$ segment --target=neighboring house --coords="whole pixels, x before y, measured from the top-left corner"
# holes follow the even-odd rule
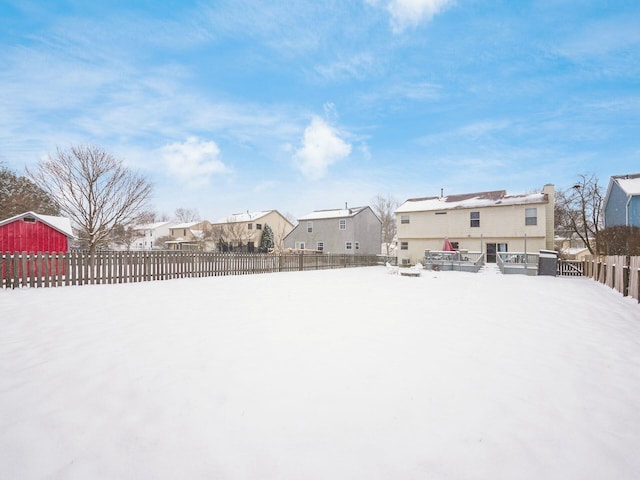
[[[605,228],[615,226],[629,226],[640,227],[640,173],[634,174],[611,176],[604,202],[604,222]]]
[[[170,228],[173,224],[170,222],[158,222],[154,223],[135,226],[134,229],[140,237],[133,241],[131,248],[133,250],[141,250],[164,249],[168,247],[162,243],[157,243],[158,238],[170,236]]]
[[[369,206],[331,210],[319,210],[298,219],[298,224],[285,239],[284,246],[289,249],[302,250],[314,250],[329,253],[370,254],[379,254],[381,250],[381,233],[382,225],[380,220]]]
[[[552,250],[554,246],[554,187],[548,183],[540,193],[517,195],[507,195],[505,190],[457,195],[408,199],[396,211],[398,246],[397,255],[399,264],[412,264],[423,259],[426,250],[439,251],[443,250],[444,240],[448,238],[456,250],[481,251],[486,254],[485,261],[495,262],[497,252],[537,252],[542,249]]]
[[[269,211],[250,212],[233,214],[223,218],[212,224],[214,234],[214,238],[218,245],[218,249],[222,251],[244,251],[253,252],[257,250],[260,245],[265,226],[268,225],[272,232],[275,249],[282,249],[285,236],[294,228],[292,223],[276,210],[267,210]]]
[[[559,252],[561,257],[570,260],[584,260],[587,256],[591,254],[585,243],[577,234],[564,232],[564,235],[559,235],[557,231],[554,241],[554,249]],[[595,242],[592,238],[590,242]]]
[[[213,248],[213,240],[211,236],[212,227],[210,222],[206,221],[190,222],[173,225],[169,227],[169,233],[171,240],[164,242],[167,249],[174,250],[209,250]]]
[[[32,212],[27,212],[22,214],[0,221],[0,252],[26,252],[30,253],[47,252],[68,252],[71,241],[74,237],[70,220],[64,217],[42,215]]]

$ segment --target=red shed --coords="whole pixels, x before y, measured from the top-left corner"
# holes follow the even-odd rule
[[[37,214],[33,212],[27,212],[7,219],[0,221],[0,252],[25,252],[29,253],[48,252],[69,252],[70,239],[74,237],[70,222],[68,218]]]

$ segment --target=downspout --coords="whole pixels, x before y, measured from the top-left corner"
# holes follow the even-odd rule
[[[626,221],[625,222],[626,226],[631,226],[630,223],[630,219],[629,212],[631,201],[633,197],[634,196],[630,195],[626,203],[625,210]]]

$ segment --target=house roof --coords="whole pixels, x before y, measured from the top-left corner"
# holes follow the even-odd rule
[[[138,225],[134,227],[134,230],[154,230],[163,226],[170,224],[170,222],[166,221],[164,222],[157,222],[148,224],[144,224]]]
[[[342,209],[322,210],[318,210],[313,212],[298,219],[300,221],[315,220],[324,219],[343,218],[352,217],[356,215],[368,207],[355,207],[353,208]]]
[[[627,195],[640,195],[640,172],[635,174],[623,175],[618,175],[610,178],[617,183]]]
[[[267,211],[250,212],[242,213],[236,213],[220,219],[213,223],[219,224],[236,223],[253,221],[258,219],[274,211],[272,209]]]
[[[464,209],[486,207],[525,204],[548,203],[548,195],[545,193],[537,193],[517,195],[507,195],[506,190],[498,190],[496,191],[491,191],[457,195],[453,195],[438,197],[432,197],[414,198],[406,200],[396,211],[396,213],[427,211],[438,211],[456,209]]]
[[[190,228],[201,223],[200,221],[197,221],[193,222],[188,222],[174,225],[168,228],[175,229],[176,229],[183,228],[181,229]]]
[[[33,217],[52,228],[64,234],[68,237],[73,238],[75,237],[72,229],[70,220],[65,217],[54,216],[38,214],[34,212],[29,211],[4,220],[0,221],[0,227],[26,217]]]

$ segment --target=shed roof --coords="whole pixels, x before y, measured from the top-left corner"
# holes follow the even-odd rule
[[[29,211],[4,220],[0,221],[0,226],[2,226],[27,217],[33,217],[52,228],[66,235],[67,237],[74,238],[75,236],[72,229],[70,220],[65,217],[54,216],[38,214],[34,212]]]
[[[546,203],[549,201],[547,193],[537,193],[517,195],[507,195],[506,190],[491,191],[438,197],[428,197],[408,199],[396,210],[396,213],[427,211],[438,211],[454,209],[461,209],[524,204]]]

